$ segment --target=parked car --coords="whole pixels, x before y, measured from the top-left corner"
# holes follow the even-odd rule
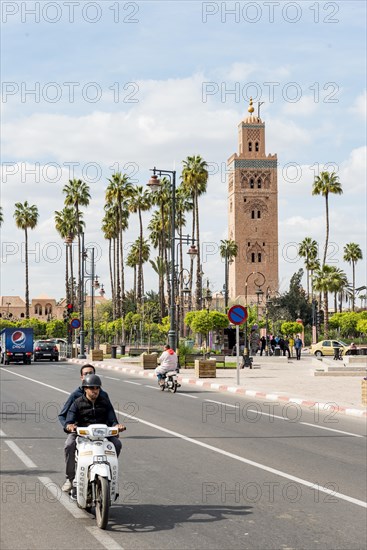
[[[339,340],[324,340],[312,345],[311,344],[310,353],[316,356],[334,356],[334,352],[335,348],[340,348],[343,355],[347,349],[350,347],[345,343]]]
[[[59,351],[57,345],[53,341],[43,340],[37,340],[34,345],[34,362],[44,359],[51,361],[59,361]]]

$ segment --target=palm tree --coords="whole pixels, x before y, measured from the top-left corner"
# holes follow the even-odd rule
[[[65,206],[73,206],[75,210],[77,228],[78,246],[78,288],[79,310],[81,309],[81,285],[84,283],[81,280],[81,244],[80,237],[81,233],[80,228],[80,206],[88,206],[91,197],[89,192],[90,190],[89,186],[81,180],[74,179],[68,181],[70,182],[63,187],[63,192],[66,196],[64,202]]]
[[[116,283],[116,259],[115,254],[116,242],[118,238],[119,230],[117,225],[117,221],[112,208],[106,210],[106,214],[102,220],[102,230],[105,239],[109,240],[109,262],[110,280],[112,300],[112,317],[114,321],[117,317]]]
[[[335,268],[326,264],[316,271],[314,275],[313,286],[316,291],[323,293],[324,301],[324,335],[327,340],[328,336],[328,293],[334,291],[335,285]]]
[[[138,213],[140,230],[139,237],[139,259],[137,283],[137,301],[140,306],[142,304],[143,292],[143,246],[144,242],[143,235],[142,212],[150,209],[152,202],[150,191],[142,186],[135,186],[132,191],[131,197],[129,203],[129,211],[133,213]]]
[[[347,276],[343,270],[332,265],[332,279],[331,286],[330,290],[334,293],[334,313],[337,313],[338,308],[337,307],[337,299],[338,295],[346,289],[349,288],[349,284]]]
[[[238,253],[238,246],[236,242],[230,239],[228,240],[221,240],[219,249],[221,258],[224,258],[225,262],[225,311],[228,306],[228,264],[231,263]]]
[[[344,249],[344,253],[343,260],[347,262],[352,265],[352,286],[353,290],[352,301],[352,310],[355,311],[355,266],[358,261],[359,260],[363,259],[362,251],[359,245],[355,243],[350,243],[345,245]]]
[[[128,176],[117,171],[109,181],[106,191],[105,197],[106,201],[106,208],[115,207],[115,212],[118,231],[116,246],[116,255],[117,267],[115,287],[116,289],[116,307],[118,317],[123,316],[124,312],[125,289],[124,268],[123,241],[123,232],[128,228],[128,219],[129,215],[128,208],[129,200],[132,194],[133,188]]]
[[[158,249],[158,258],[160,262],[160,265],[158,269],[153,268],[159,276],[159,300],[161,319],[167,315],[167,311],[165,299],[165,276],[168,272],[167,248],[169,245],[169,241],[166,230],[167,224],[167,218],[161,216],[160,211],[155,211],[152,216],[148,226],[150,233],[149,237],[152,244],[155,249]]]
[[[326,262],[327,250],[328,246],[329,234],[329,203],[328,205],[329,194],[337,194],[339,195],[343,193],[342,186],[340,182],[338,177],[335,172],[330,173],[328,172],[321,172],[319,176],[316,176],[313,184],[312,195],[321,195],[325,197],[326,215],[326,235],[324,252],[323,261],[322,265],[324,266]]]
[[[309,282],[310,266],[313,261],[317,258],[318,247],[317,242],[310,237],[305,237],[299,245],[298,253],[300,257],[305,258],[305,264],[307,275],[307,297],[309,300]]]
[[[320,262],[318,258],[313,258],[315,259],[310,259],[308,263],[308,268],[310,273],[311,289],[311,301],[313,300],[314,296],[313,288],[313,284],[314,272],[320,268]]]
[[[194,206],[193,215],[193,238],[195,235],[196,241],[196,245],[198,250],[197,259],[196,282],[196,308],[201,309],[202,281],[200,245],[199,205],[198,201],[198,197],[205,193],[207,188],[208,176],[207,163],[198,155],[190,157],[189,155],[183,162],[182,180],[183,186],[192,197]]]
[[[83,231],[85,224],[82,219],[83,213],[79,211],[79,224],[76,216],[75,211],[72,207],[66,207],[60,211],[55,211],[55,227],[57,231],[64,240],[66,245],[66,271],[65,275],[66,279],[65,284],[67,302],[74,303],[74,289],[73,262],[72,245],[75,236],[78,232],[78,225],[79,227],[79,232]],[[70,280],[69,277],[69,270],[68,268],[70,262]]]
[[[28,229],[34,229],[37,225],[39,214],[36,205],[29,205],[26,200],[23,204],[19,202],[15,204],[15,209],[14,216],[17,227],[25,231],[25,291],[26,313],[26,318],[29,319],[29,291],[28,268]]]

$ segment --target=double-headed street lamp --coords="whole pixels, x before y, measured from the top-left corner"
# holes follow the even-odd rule
[[[154,191],[159,189],[161,184],[159,178],[163,175],[167,175],[169,178],[172,191],[171,220],[171,269],[170,302],[170,327],[168,337],[170,347],[175,350],[177,346],[176,337],[176,321],[175,284],[175,234],[176,230],[175,226],[176,208],[176,171],[162,170],[154,168],[152,169],[153,173],[147,185]]]

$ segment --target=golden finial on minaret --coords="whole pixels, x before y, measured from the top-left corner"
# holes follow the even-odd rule
[[[248,111],[252,116],[252,114],[254,111],[255,110],[253,106],[253,101],[252,97],[250,97],[250,101],[248,109]]]

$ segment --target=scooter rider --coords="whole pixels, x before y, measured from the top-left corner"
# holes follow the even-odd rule
[[[157,361],[161,364],[155,368],[155,373],[157,376],[159,385],[164,385],[164,381],[162,378],[165,373],[171,371],[177,370],[178,360],[177,354],[175,352],[169,345],[164,345],[164,351]]]
[[[117,427],[119,431],[126,430],[125,426],[117,422],[115,412],[110,402],[104,397],[100,395],[101,385],[101,379],[96,374],[90,374],[85,377],[83,381],[82,386],[85,392],[83,396],[77,398],[71,406],[67,414],[64,431],[70,434],[69,438],[74,440],[74,445],[69,446],[70,451],[66,466],[68,479],[72,482],[75,476],[75,440],[77,436],[76,431],[76,426],[88,426],[91,424],[99,423]],[[108,438],[114,445],[116,449],[117,456],[119,456],[121,449],[121,441],[116,437],[113,436]]]
[[[74,436],[68,436],[65,442],[64,451],[66,467],[66,480],[62,487],[62,490],[68,492],[72,487],[72,482],[73,478],[69,478],[68,471],[74,472],[74,467],[75,447],[76,445]],[[66,419],[69,409],[76,399],[84,395],[84,391],[82,386],[80,386],[70,394],[61,411],[58,417],[63,428],[65,429],[66,425]],[[95,367],[90,364],[84,364],[80,370],[81,380],[84,381],[85,377],[91,374],[95,374]],[[107,393],[101,387],[100,396],[105,398],[110,403],[112,408],[113,408]],[[117,425],[118,421],[116,415],[114,420]]]

